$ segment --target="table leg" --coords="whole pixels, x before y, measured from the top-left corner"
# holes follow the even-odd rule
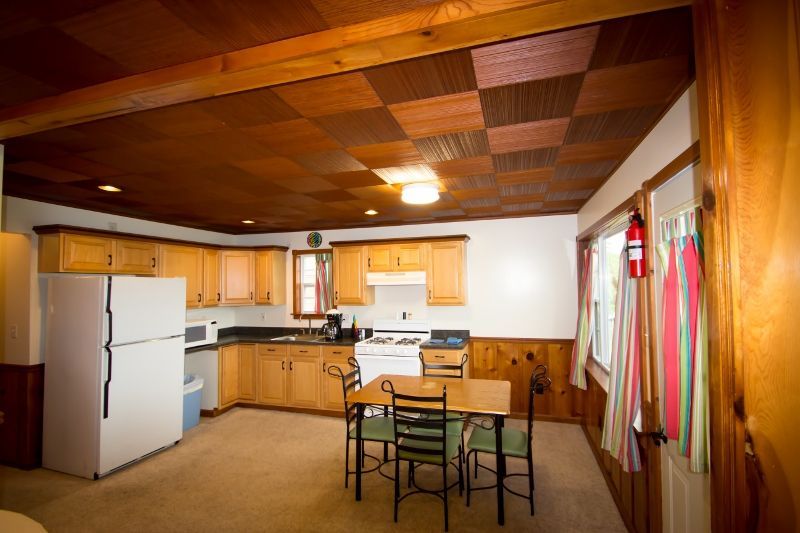
[[[361,438],[362,422],[364,408],[363,404],[356,404],[356,462],[356,501],[361,501],[361,480],[362,464],[363,442]]]
[[[505,461],[502,452],[502,430],[504,423],[504,417],[501,415],[495,415],[495,422],[496,444],[496,464],[497,486],[498,525],[504,525],[504,489],[503,482],[505,475]]]

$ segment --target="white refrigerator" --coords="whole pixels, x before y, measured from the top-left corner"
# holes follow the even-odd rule
[[[96,479],[118,468],[177,442],[182,438],[185,304],[185,280],[181,278],[146,278],[115,276],[64,276],[49,279],[46,327],[43,447],[43,467],[92,479]]]

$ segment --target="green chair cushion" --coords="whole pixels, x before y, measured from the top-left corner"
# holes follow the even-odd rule
[[[460,419],[464,418],[461,414],[453,412],[447,412],[446,415],[448,421],[446,425],[446,430],[449,435],[461,435],[464,429],[465,421]],[[426,418],[433,420],[437,420],[440,418],[439,415],[431,415]]]
[[[392,417],[376,416],[377,417],[366,418],[362,419],[362,425],[361,434],[362,440],[385,442],[394,442],[394,421]],[[356,438],[357,430],[355,423],[349,432],[350,438]]]
[[[527,452],[528,434],[523,431],[511,428],[502,428],[502,452],[504,456],[527,457]],[[495,430],[479,428],[474,428],[467,444],[467,448],[483,452],[496,454],[496,439]]]
[[[398,450],[397,455],[399,459],[428,464],[442,465],[441,455],[429,455],[421,453]],[[445,439],[445,456],[447,464],[458,455],[458,449],[460,442],[458,435],[454,435],[447,433]],[[434,450],[440,449],[440,442],[431,442],[412,440],[408,440],[408,445],[418,448]],[[421,431],[421,433],[429,433],[429,431]],[[401,444],[405,440],[401,439]]]

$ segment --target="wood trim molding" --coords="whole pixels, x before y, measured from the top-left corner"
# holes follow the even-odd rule
[[[622,0],[599,2],[595,0],[504,0],[491,2],[484,0],[441,1],[442,2],[391,16],[262,45],[132,76],[11,107],[0,111],[0,139],[19,136],[45,130],[189,101],[334,74],[451,50],[647,12],[688,5],[690,0]]]
[[[97,229],[72,226],[68,225],[43,225],[39,226],[35,226],[31,229],[38,235],[62,233],[66,233],[114,238],[120,239],[152,242],[162,244],[168,244],[183,245],[222,250],[273,250],[286,252],[290,249],[286,246],[274,245],[242,246],[231,246],[168,238]]]
[[[601,233],[608,228],[612,226],[622,217],[628,213],[637,206],[636,202],[635,193],[634,193],[594,223],[588,228],[579,234],[575,241],[590,240]]]
[[[661,170],[642,185],[645,192],[653,192],[680,172],[696,163],[700,161],[700,141],[696,141],[669,163]]]
[[[394,244],[417,243],[451,241],[460,241],[469,242],[469,235],[447,235],[445,236],[413,237],[403,238],[374,239],[343,241],[332,241],[328,244],[335,247],[348,246],[376,245],[383,244]]]

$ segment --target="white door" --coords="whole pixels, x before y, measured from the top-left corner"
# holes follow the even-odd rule
[[[660,447],[662,495],[662,523],[664,533],[697,532],[710,531],[710,490],[708,474],[692,473],[689,468],[689,459],[679,454],[677,441],[669,440],[667,444]],[[699,205],[702,186],[699,166],[695,165],[678,174],[653,193],[651,209],[656,222],[676,216],[682,211]],[[663,399],[663,354],[661,346],[662,334],[660,319],[663,299],[662,290],[665,273],[659,260],[655,260],[653,267],[655,272],[655,302],[656,314],[657,364],[659,371],[658,395]],[[663,241],[660,227],[651,228],[657,244]],[[661,419],[663,422],[664,404],[661,400]]]
[[[124,344],[152,339],[164,338],[184,334],[185,322],[185,278],[152,278],[111,276],[111,294],[110,305],[112,321],[112,345]]]
[[[165,446],[173,444],[182,438],[184,353],[182,337],[153,341],[149,341],[111,348],[111,368],[109,373],[108,357],[105,353],[103,374],[109,382],[104,386],[101,408],[100,439],[97,471],[100,475]]]

